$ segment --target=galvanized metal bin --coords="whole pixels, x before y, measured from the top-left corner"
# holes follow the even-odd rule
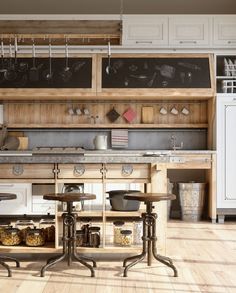
[[[204,183],[178,183],[179,189],[180,201],[182,213],[182,220],[187,221],[197,222],[197,221],[201,220],[202,213],[205,200],[205,190],[206,184]]]

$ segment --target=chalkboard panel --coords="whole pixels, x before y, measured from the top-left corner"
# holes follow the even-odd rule
[[[35,67],[32,71],[33,61],[31,58],[17,58],[17,63],[14,59],[4,58],[4,65],[0,64],[0,88],[92,88],[92,58],[69,58],[68,63],[69,68],[66,69],[65,58],[51,58],[52,78],[49,74],[49,58],[35,58]],[[5,68],[7,71],[3,72]]]
[[[110,63],[110,69],[108,66],[108,58],[102,58],[102,88],[211,88],[209,62],[209,58],[111,58]]]

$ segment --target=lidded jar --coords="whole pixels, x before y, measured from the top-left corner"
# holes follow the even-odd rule
[[[47,242],[51,242],[55,241],[55,220],[53,219],[41,219],[39,223],[39,227],[43,232],[45,236],[45,241]]]
[[[22,241],[22,239],[20,231],[18,228],[14,228],[11,226],[10,226],[3,231],[1,235],[1,240],[2,244],[8,246],[12,246],[19,245]]]
[[[34,227],[34,229],[31,229],[27,231],[26,238],[26,245],[29,246],[35,246],[33,247],[39,246],[43,246],[45,243],[45,236],[43,230],[38,228]]]
[[[26,238],[27,231],[34,228],[34,222],[32,220],[28,219],[23,219],[21,220],[17,220],[15,226],[17,228],[20,230],[21,238],[22,236],[22,241],[25,242]]]
[[[119,220],[113,222],[113,228],[114,242],[113,240],[114,244],[121,244],[121,231],[123,228],[125,223],[123,222],[125,221],[117,221]]]
[[[0,243],[1,241],[1,236],[2,232],[4,232],[6,228],[9,228],[10,226],[10,222],[8,221],[1,221],[0,224]]]
[[[143,227],[143,220],[141,219],[137,219],[139,220],[135,220],[133,224],[133,243],[136,244],[142,244]]]
[[[132,231],[130,230],[121,230],[121,245],[124,246],[131,246],[132,244]]]
[[[100,243],[100,227],[92,226],[94,227],[89,227],[89,246],[92,247],[99,247]]]

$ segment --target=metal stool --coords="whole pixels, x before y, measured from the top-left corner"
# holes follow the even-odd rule
[[[12,273],[10,267],[4,262],[7,261],[12,261],[16,262],[16,267],[20,267],[20,264],[18,260],[14,258],[3,255],[0,255],[0,263],[8,272],[8,277],[11,277],[12,275]],[[16,194],[6,193],[0,193],[0,201],[7,200],[12,200],[17,198]]]
[[[174,194],[156,193],[142,193],[138,194],[128,194],[124,196],[125,199],[132,200],[136,200],[144,202],[146,205],[146,212],[142,213],[143,225],[143,234],[142,238],[143,244],[143,249],[140,255],[133,256],[125,259],[123,263],[123,267],[125,267],[123,277],[127,277],[128,270],[136,264],[142,261],[147,254],[147,260],[148,266],[151,266],[152,256],[158,261],[164,264],[173,269],[174,273],[174,277],[177,277],[178,275],[176,267],[174,266],[172,260],[168,257],[157,254],[156,241],[157,241],[156,232],[156,224],[157,214],[152,212],[153,207],[153,202],[157,202],[165,200],[173,200],[176,198]],[[130,264],[126,265],[128,261],[132,261]]]
[[[73,259],[87,267],[91,272],[91,277],[95,277],[94,267],[96,267],[96,263],[93,259],[86,257],[79,256],[76,251],[76,220],[77,216],[76,213],[72,213],[73,202],[79,201],[90,200],[97,198],[94,194],[80,193],[58,193],[56,194],[47,194],[43,196],[44,199],[65,202],[67,203],[67,212],[62,214],[63,224],[63,235],[62,239],[63,243],[63,253],[55,257],[48,259],[47,264],[42,267],[41,272],[41,277],[44,277],[46,270],[50,267],[57,263],[66,259],[69,267]],[[93,267],[86,262],[86,261],[90,261],[93,263]]]

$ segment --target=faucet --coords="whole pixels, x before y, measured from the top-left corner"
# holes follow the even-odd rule
[[[172,134],[171,137],[171,146],[174,151],[180,149],[184,148],[183,147],[183,143],[182,141],[178,147],[176,144],[176,140],[177,142],[176,135]]]

